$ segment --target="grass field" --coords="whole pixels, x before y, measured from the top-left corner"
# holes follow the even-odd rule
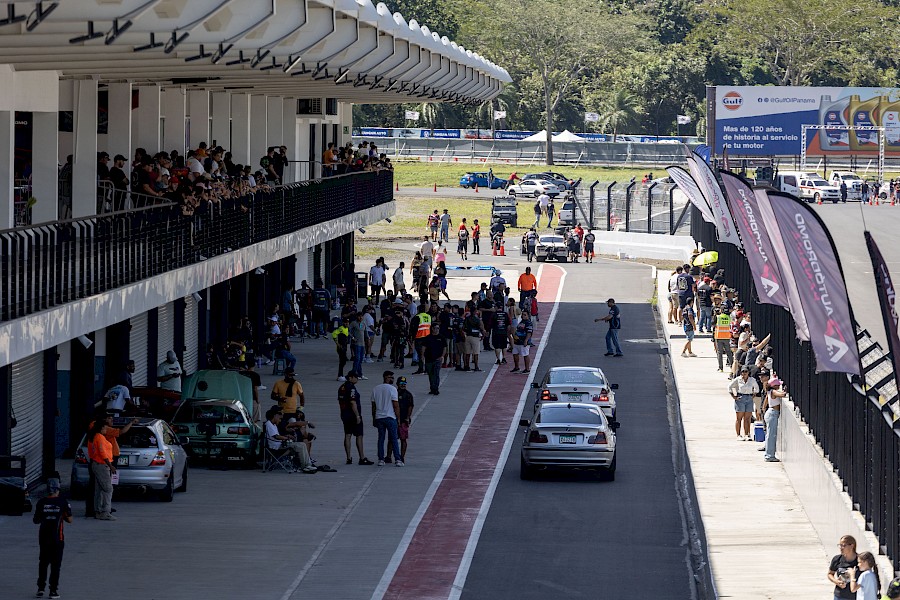
[[[439,187],[457,187],[461,176],[469,171],[482,172],[492,168],[497,177],[508,178],[511,173],[516,172],[520,178],[529,172],[540,172],[548,169],[547,165],[513,165],[502,163],[470,164],[462,163],[433,163],[417,162],[395,162],[394,177],[401,187],[432,187],[435,183]],[[639,181],[650,169],[642,168],[580,167],[558,166],[551,169],[574,179],[581,177],[589,185],[595,181],[608,182],[616,181],[625,182],[635,176]],[[664,171],[659,169],[654,172],[654,177],[664,176]]]

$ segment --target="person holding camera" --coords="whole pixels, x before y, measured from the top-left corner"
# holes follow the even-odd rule
[[[855,538],[849,535],[841,536],[838,546],[840,549],[840,553],[832,558],[829,567],[827,576],[829,581],[835,585],[834,592],[834,600],[854,600],[857,594],[850,589],[850,569],[856,569],[858,566],[858,556],[856,550],[857,545]]]

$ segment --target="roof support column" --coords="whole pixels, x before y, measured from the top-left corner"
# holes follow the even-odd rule
[[[32,194],[37,201],[33,208],[32,219],[33,223],[54,221],[58,219],[58,155],[59,135],[58,128],[59,112],[33,112],[32,141]]]
[[[340,134],[340,145],[343,146],[352,140],[352,103],[346,102],[341,102],[338,109],[341,127]]]
[[[297,144],[297,130],[298,126],[296,114],[296,100],[292,98],[285,98],[282,104],[282,144],[287,148],[287,157],[289,161],[296,161],[300,159]],[[289,162],[285,169],[283,183],[292,183],[298,181],[298,162]]]
[[[210,138],[210,93],[206,90],[192,90],[188,92],[188,98],[190,121],[190,129],[189,144],[191,148],[197,148],[200,142],[207,142],[208,146],[213,147],[212,138]],[[216,140],[219,145],[223,142]]]
[[[161,149],[160,125],[161,115],[161,93],[160,86],[152,85],[139,87],[139,105],[137,111],[137,123],[136,146],[144,148],[148,153],[153,154]],[[131,161],[131,154],[126,154]]]
[[[98,82],[94,79],[75,80],[74,107],[74,142],[72,184],[72,217],[77,218],[97,214],[97,163],[98,141],[97,137],[98,117]]]
[[[163,148],[147,149],[151,155],[164,148],[167,152],[176,149],[180,154],[185,154],[186,132],[186,93],[183,87],[171,87],[165,89],[163,95],[163,114],[165,118],[163,136]]]
[[[268,139],[267,122],[267,101],[266,96],[258,95],[254,95],[250,97],[250,152],[249,165],[250,163],[255,171],[258,167],[259,161],[266,153]]]
[[[112,157],[120,153],[130,160],[132,155],[132,121],[131,117],[132,107],[132,85],[129,81],[124,83],[111,83],[108,87],[108,123],[107,150]]]
[[[251,164],[250,155],[250,96],[247,94],[233,94],[231,97],[231,149],[233,156],[233,161],[237,164]]]
[[[8,110],[0,110],[0,208],[0,230],[12,228],[14,224],[14,206],[13,197],[14,175],[14,111]]]
[[[215,92],[211,94],[212,114],[211,136],[217,143],[228,151],[234,152],[231,139],[231,98],[229,92]]]
[[[266,123],[267,139],[267,146],[281,146],[283,142],[283,97],[267,97],[267,119]]]

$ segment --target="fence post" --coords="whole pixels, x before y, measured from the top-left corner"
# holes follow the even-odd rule
[[[669,188],[669,227],[670,235],[674,235],[675,231],[674,222],[674,193],[675,187]]]
[[[607,194],[606,227],[606,231],[611,231],[611,218],[612,214],[611,207],[611,198],[612,188],[616,185],[617,181],[613,181],[607,188]]]
[[[636,184],[633,180],[626,188],[625,209],[625,231],[628,232],[630,231],[630,222],[631,202],[633,190]]]
[[[647,211],[648,220],[647,231],[648,235],[653,233],[652,226],[652,205],[653,189],[659,184],[652,182],[647,191],[648,210]]]
[[[594,203],[595,197],[595,187],[599,184],[599,180],[597,180],[589,187],[590,193],[589,218],[589,230],[594,229],[595,213]]]

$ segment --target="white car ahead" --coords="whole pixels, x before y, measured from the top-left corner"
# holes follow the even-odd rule
[[[545,193],[549,196],[554,197],[560,194],[562,191],[559,187],[545,180],[537,179],[529,179],[508,187],[508,194],[514,196],[523,195],[537,197]]]

